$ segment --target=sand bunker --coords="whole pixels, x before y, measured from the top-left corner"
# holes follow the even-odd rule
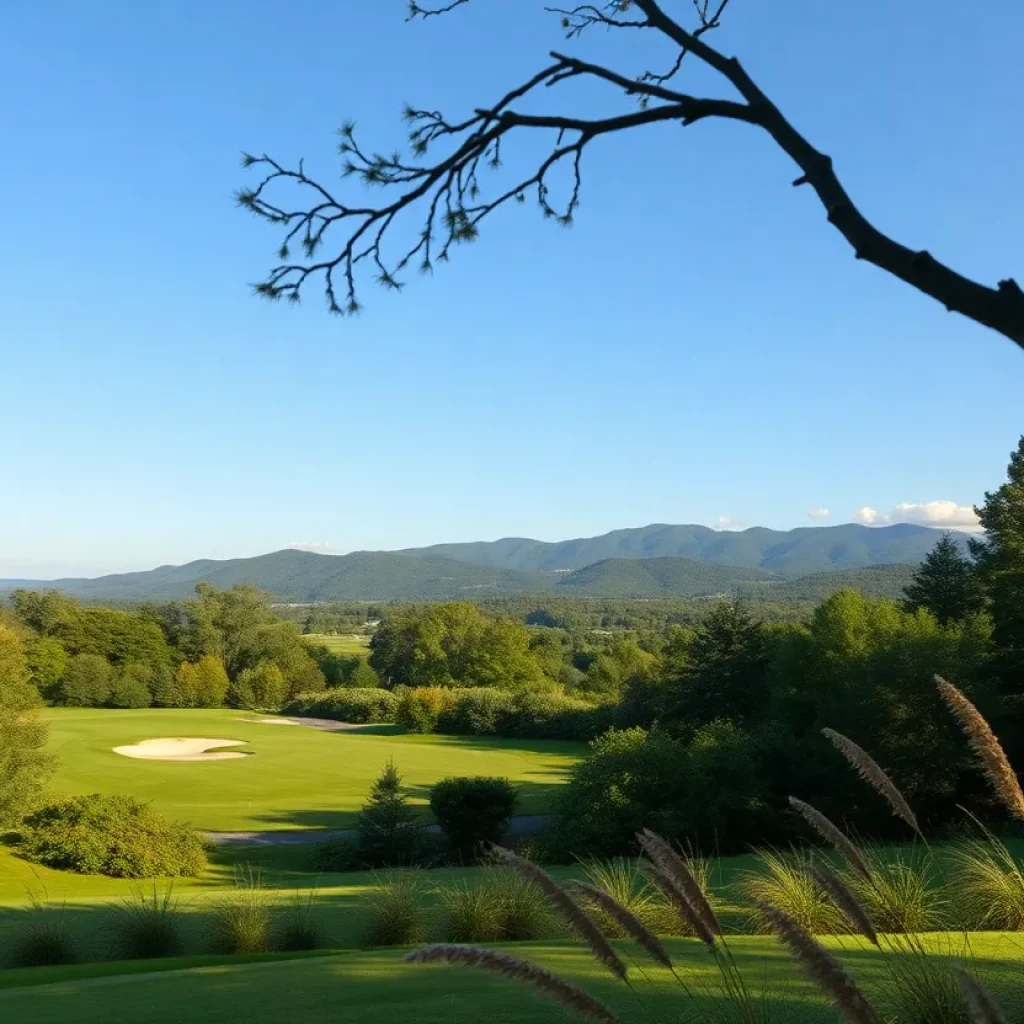
[[[214,748],[243,745],[246,741],[225,739],[190,737],[172,737],[144,740],[136,744],[113,747],[113,752],[130,758],[166,761],[207,761],[239,758],[248,756],[245,752],[223,751]]]
[[[345,731],[355,731],[374,727],[375,726],[341,722],[336,720],[307,717],[303,716],[291,718],[251,716],[237,719],[252,724],[285,725],[305,726],[305,727],[334,732]]]

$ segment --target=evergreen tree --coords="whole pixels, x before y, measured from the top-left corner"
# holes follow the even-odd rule
[[[971,540],[971,547],[982,582],[988,594],[993,622],[993,638],[997,647],[999,670],[1004,686],[1018,693],[1024,686],[1024,436],[1022,436],[1009,464],[1007,481],[994,492],[986,492],[984,502],[976,511],[985,533],[984,539]]]
[[[14,631],[0,624],[0,830],[17,825],[28,811],[32,810],[40,798],[53,767],[53,760],[45,751],[47,730],[38,713],[41,703],[38,693],[31,683],[21,643]]]
[[[368,800],[361,810],[358,827],[359,852],[364,861],[372,866],[393,866],[410,864],[414,855],[419,829],[414,810],[409,805],[401,785],[401,779],[393,760],[389,760],[374,783]]]
[[[925,559],[911,582],[905,589],[905,608],[912,612],[924,608],[932,612],[942,625],[961,620],[982,610],[984,601],[974,564],[961,550],[950,533],[945,533]]]
[[[182,707],[182,695],[179,689],[174,672],[167,666],[162,665],[155,667],[150,682],[151,702],[154,707]]]

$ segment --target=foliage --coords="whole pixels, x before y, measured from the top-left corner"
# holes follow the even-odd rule
[[[229,685],[227,692],[227,699],[232,707],[267,710],[278,710],[286,697],[288,686],[281,669],[273,661],[265,660],[250,668],[243,669]]]
[[[20,640],[13,630],[0,623],[0,832],[19,823],[25,815],[38,804],[54,766],[53,759],[46,751],[47,731],[39,715],[41,703],[38,693],[30,682],[29,671]]]
[[[140,878],[197,874],[207,865],[204,844],[198,834],[187,824],[168,820],[150,805],[127,796],[94,794],[63,798],[42,808],[28,816],[21,831],[20,850],[23,856],[50,867],[87,874],[102,874],[115,877]]]
[[[400,686],[425,687],[487,686],[505,689],[521,689],[545,684],[545,676],[540,663],[531,650],[529,632],[525,626],[510,619],[487,616],[477,606],[464,602],[450,602],[435,605],[400,608],[388,613],[371,639],[369,663],[388,689]]]
[[[120,708],[139,708],[148,707],[151,702],[151,692],[150,687],[155,671],[148,665],[132,662],[114,669],[111,678],[108,702],[111,707]]]
[[[169,666],[158,666],[153,669],[150,684],[152,705],[156,707],[180,707],[183,703],[183,698],[178,686],[176,673]]]
[[[212,937],[216,947],[226,953],[243,954],[266,952],[270,947],[271,925],[271,908],[269,896],[264,885],[261,872],[257,869],[247,867],[236,871],[234,888],[230,893],[218,899],[211,922]]]
[[[84,653],[74,656],[69,661],[60,688],[60,702],[68,706],[91,707],[103,706],[109,700],[112,672],[110,664],[105,658],[97,654]]]
[[[161,894],[154,883],[150,890],[137,886],[114,907],[109,927],[112,939],[111,950],[114,959],[148,959],[180,955],[184,948],[181,930],[179,906],[171,884],[167,884]]]
[[[905,589],[906,607],[912,613],[924,608],[932,613],[941,625],[967,618],[982,611],[984,607],[984,598],[974,565],[948,532],[943,535],[915,573],[913,580]]]
[[[372,786],[370,794],[360,813],[358,828],[358,845],[360,857],[368,866],[376,867],[411,865],[420,831],[417,817],[402,789],[401,779],[393,760],[389,760]]]
[[[314,872],[346,872],[358,870],[362,864],[362,859],[357,843],[344,837],[339,837],[323,841],[315,846],[311,867]]]
[[[446,710],[454,706],[457,696],[454,690],[439,686],[422,686],[402,690],[398,698],[395,713],[395,723],[409,733],[432,733],[436,731],[442,715]]]
[[[53,702],[59,697],[59,685],[67,666],[68,654],[62,643],[54,637],[34,635],[24,642],[24,650],[27,666],[33,683],[42,697]]]
[[[507,779],[477,776],[444,779],[433,786],[430,792],[430,806],[442,831],[448,840],[453,854],[457,858],[470,859],[479,854],[485,845],[499,843],[518,802],[517,791]]]
[[[351,689],[344,688],[310,693],[300,693],[281,708],[286,713],[294,715],[326,718],[356,724],[385,723],[396,720],[399,703],[399,698],[389,691],[381,689]]]
[[[371,947],[400,945],[409,945],[422,940],[426,930],[426,917],[421,898],[421,890],[416,872],[406,871],[391,871],[374,877],[372,886],[366,892],[363,899],[365,914],[365,944]]]

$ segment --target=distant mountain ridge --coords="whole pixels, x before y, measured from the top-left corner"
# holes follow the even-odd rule
[[[0,595],[18,587],[58,589],[86,600],[135,602],[172,600],[190,596],[199,581],[222,587],[248,582],[273,594],[278,601],[301,603],[352,600],[381,601],[428,601],[528,593],[591,597],[697,597],[727,594],[783,600],[817,600],[842,586],[850,586],[872,594],[898,596],[914,569],[940,537],[938,531],[906,524],[874,528],[853,524],[782,531],[755,528],[739,532],[721,532],[698,526],[656,525],[556,543],[514,538],[485,543],[451,544],[393,552],[357,552],[339,557],[290,549],[250,558],[199,561],[140,572],[50,581],[0,580]]]
[[[757,526],[743,531],[717,531],[701,525],[653,524],[645,527],[617,530],[600,536],[548,543],[524,538],[504,538],[493,542],[453,543],[406,549],[397,553],[414,557],[445,557],[472,564],[529,571],[578,570],[606,559],[641,559],[675,557],[734,566],[759,568],[791,578],[816,573],[897,563],[918,564],[939,539],[939,531],[907,523],[875,528],[856,524],[799,528],[783,532]],[[954,534],[966,547],[966,534]]]

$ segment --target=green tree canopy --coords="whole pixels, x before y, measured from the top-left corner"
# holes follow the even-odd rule
[[[69,660],[60,687],[60,702],[68,706],[97,707],[104,705],[108,700],[110,695],[112,671],[110,663],[100,655],[89,653],[77,654]]]
[[[0,829],[8,828],[18,824],[39,802],[53,767],[53,759],[44,751],[48,732],[39,715],[40,697],[30,681],[28,666],[17,633],[0,623]]]
[[[926,558],[905,590],[907,609],[912,612],[922,608],[928,609],[942,625],[962,619],[983,610],[984,600],[975,567],[950,534],[946,532]]]

